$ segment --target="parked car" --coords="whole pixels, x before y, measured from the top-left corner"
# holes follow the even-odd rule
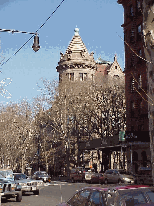
[[[22,190],[23,195],[26,192],[33,192],[34,195],[39,195],[39,190],[42,185],[43,187],[43,181],[41,180],[33,180],[29,178],[28,177],[28,176],[22,173],[13,173],[15,182],[19,184],[20,186],[21,184]]]
[[[43,182],[50,182],[51,181],[51,177],[45,172],[47,171],[36,171],[32,177],[32,179],[41,180],[43,180]]]
[[[149,205],[154,203],[154,188],[152,187],[147,186],[143,185],[127,185],[129,186],[113,187],[109,188],[108,191],[107,200],[107,204],[110,206],[110,205],[119,206],[128,205],[132,206],[137,205]]]
[[[73,182],[82,181],[82,183],[85,179],[85,171],[83,167],[75,167],[77,168],[73,168],[70,172],[70,181]]]
[[[96,174],[92,174],[91,179],[91,183],[97,183],[101,184],[101,177],[104,175],[101,173],[94,173]]]
[[[136,178],[137,184],[140,184],[153,185],[152,172],[152,171],[151,167],[140,167],[138,171],[138,175],[137,173]]]
[[[75,193],[68,201],[64,203],[61,203],[57,206],[80,206],[89,206],[87,205],[96,206],[106,206],[107,204],[107,195],[106,191],[108,190],[107,188],[95,187],[86,187]]]
[[[120,183],[118,184],[124,183],[129,184],[127,183],[134,184],[135,180],[134,176],[129,173],[129,172],[122,170],[112,169],[107,170],[104,174],[104,182],[105,184],[112,183]]]
[[[3,177],[13,181],[14,179],[13,175],[13,171],[10,169],[0,169],[0,173]]]
[[[0,189],[1,197],[4,198],[8,199],[12,198],[16,198],[17,203],[18,202],[21,202],[22,198],[21,186],[17,184],[12,180],[10,180],[6,178],[4,178],[1,174],[0,176]]]
[[[90,183],[91,181],[92,174],[93,176],[95,173],[95,169],[93,168],[89,168],[87,172],[85,172],[85,181]]]
[[[99,180],[99,184],[103,184],[104,182],[104,173],[100,173]]]

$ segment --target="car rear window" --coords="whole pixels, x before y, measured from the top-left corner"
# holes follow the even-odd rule
[[[146,197],[144,195],[142,191],[132,191],[134,190],[130,191],[131,192],[124,190],[126,191],[121,192],[123,191],[118,191],[121,193],[120,204],[121,205],[123,204],[123,200],[135,199],[134,200],[134,204],[136,205],[143,204],[147,202]]]
[[[154,190],[149,190],[151,191],[146,192],[151,202],[154,202]]]

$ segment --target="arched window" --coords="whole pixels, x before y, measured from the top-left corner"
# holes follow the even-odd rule
[[[138,161],[138,154],[135,150],[133,153],[133,161]]]

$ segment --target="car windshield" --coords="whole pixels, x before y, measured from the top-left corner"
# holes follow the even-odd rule
[[[24,174],[14,174],[14,179],[16,180],[27,179],[27,176]]]
[[[46,172],[41,172],[40,174],[44,176],[48,175],[47,174]]]
[[[47,173],[45,171],[42,171],[34,173],[36,175],[47,176]]]
[[[122,170],[118,172],[121,174],[131,175],[131,173],[127,171]]]
[[[8,170],[4,171],[0,171],[0,173],[3,177],[8,178],[13,178],[13,171],[11,170]]]
[[[95,172],[95,169],[93,168],[85,168],[84,170],[87,172],[92,173],[90,172]]]
[[[5,177],[4,176],[0,174],[0,179],[4,179]]]

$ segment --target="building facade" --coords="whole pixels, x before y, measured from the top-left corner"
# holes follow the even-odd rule
[[[76,27],[74,35],[67,49],[66,50],[65,54],[60,53],[61,55],[60,60],[57,67],[57,72],[59,72],[59,85],[63,85],[64,92],[65,94],[65,84],[69,83],[69,87],[72,88],[72,85],[77,82],[77,86],[80,85],[85,86],[89,82],[96,84],[98,80],[105,76],[109,76],[110,78],[123,79],[124,81],[124,74],[117,60],[116,54],[113,62],[108,62],[99,58],[95,61],[93,56],[93,52],[89,54],[87,49],[82,40],[79,34],[79,29]],[[121,150],[121,146],[119,144],[118,146],[112,145],[112,149],[110,146],[112,141],[101,144],[96,139],[94,144],[93,140],[89,139],[92,137],[86,136],[87,140],[86,142],[81,142],[81,148],[78,149],[80,153],[76,152],[76,162],[78,154],[80,157],[80,162],[82,162],[84,166],[94,166],[97,171],[105,171],[106,169],[115,167],[120,168],[120,162],[123,156],[123,161],[127,159],[125,154]],[[64,107],[66,106],[67,98],[68,93],[66,93],[65,104],[64,102]],[[78,95],[78,91],[74,89],[73,91],[75,95]],[[117,140],[116,145],[119,141],[118,136],[116,138]],[[68,116],[64,114],[65,117]],[[64,130],[66,130],[67,125]],[[78,146],[76,145],[76,150]],[[90,147],[86,145],[91,145]],[[122,155],[120,157],[121,151]],[[89,142],[93,142],[92,144]],[[112,151],[116,151],[115,153]],[[94,137],[97,138],[97,136]],[[112,139],[113,141],[113,136]]]
[[[148,82],[147,75],[147,70],[144,52],[143,26],[142,0],[118,0],[118,3],[123,5],[124,11],[124,23],[122,26],[124,30],[125,54],[125,83],[126,105],[126,137],[130,143],[132,152],[130,158],[132,162],[134,158],[134,164],[132,164],[134,172],[137,172],[139,166],[144,166],[150,164],[150,143],[149,130],[148,107],[148,99],[147,92],[148,94],[147,80]],[[143,163],[146,158],[147,160],[147,164]],[[143,142],[147,142],[145,145]],[[142,146],[142,142],[144,145],[144,147]]]

